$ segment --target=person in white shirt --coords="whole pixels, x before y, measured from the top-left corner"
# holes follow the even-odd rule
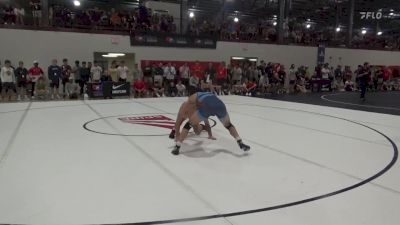
[[[21,8],[15,7],[14,9],[14,13],[16,17],[16,24],[20,25],[24,25],[24,19],[23,19],[25,15],[25,11],[24,8],[20,7]]]
[[[117,69],[118,70],[119,80],[121,82],[126,82],[127,80],[128,75],[129,71],[128,67],[126,65],[125,67],[125,62],[123,61],[121,61],[120,64]]]
[[[11,67],[11,63],[9,60],[5,60],[5,64],[4,67],[1,68],[0,75],[0,79],[2,83],[2,87],[4,94],[2,92],[1,95],[2,95],[4,99],[11,100],[13,94],[14,95],[16,92],[16,85],[15,87],[16,80],[14,72],[14,68]],[[12,91],[12,95],[9,95],[9,91],[11,90]]]
[[[243,73],[242,69],[237,65],[239,64],[236,64],[233,69],[232,79],[233,83],[233,85],[241,85],[241,82]]]
[[[186,87],[183,83],[182,85],[182,81],[180,80],[179,80],[177,85],[176,86],[178,94],[176,94],[180,97],[182,97],[186,96]]]
[[[190,73],[190,69],[187,63],[186,63],[180,67],[179,70],[180,78],[181,80],[184,85],[188,85],[189,83]]]
[[[100,82],[101,76],[103,71],[101,67],[98,65],[97,61],[94,61],[94,65],[95,66],[91,67],[91,78],[92,82],[96,83]]]
[[[176,89],[175,78],[176,80],[176,71],[174,65],[173,67],[171,63],[167,63],[169,64],[165,67],[164,68],[164,73],[163,75],[165,79],[165,82],[166,90],[169,96],[173,96]]]

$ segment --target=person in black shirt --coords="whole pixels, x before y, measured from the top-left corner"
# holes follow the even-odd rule
[[[18,92],[18,100],[21,100],[23,94],[26,100],[27,96],[26,94],[27,80],[28,71],[24,66],[24,65],[22,61],[19,62],[19,67],[15,70],[15,74],[17,82]]]
[[[87,83],[89,81],[90,75],[90,69],[86,64],[86,62],[82,62],[82,66],[79,68],[80,72],[80,78],[79,82],[80,90],[80,95],[82,95],[84,91],[84,87]]]
[[[51,93],[51,99],[54,99],[54,97],[56,94],[57,98],[60,98],[59,93],[59,84],[62,77],[62,69],[61,67],[57,65],[57,60],[53,59],[55,60],[52,60],[52,66],[51,64],[48,68],[48,76],[50,83]]]
[[[365,101],[365,97],[366,91],[370,76],[370,68],[369,63],[365,62],[363,67],[362,67],[357,71],[358,73],[357,75],[359,83],[360,91],[361,91],[360,95],[360,99],[363,101]]]

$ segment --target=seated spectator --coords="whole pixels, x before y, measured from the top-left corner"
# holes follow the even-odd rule
[[[244,84],[244,94],[247,96],[256,96],[257,86],[256,80],[255,78],[252,80],[246,80]]]
[[[297,76],[297,78],[295,86],[295,93],[305,93],[307,92],[305,84],[305,78],[304,78],[301,76]]]
[[[145,97],[146,91],[147,90],[146,87],[144,80],[142,78],[138,78],[134,81],[133,85],[134,95],[135,98],[141,98]]]
[[[179,79],[177,86],[176,84],[177,94],[180,97],[186,96],[186,87],[183,83],[182,85],[182,81],[180,80]]]
[[[344,90],[345,88],[345,91],[349,92],[353,92],[355,90],[353,81],[349,80],[346,80]]]
[[[162,83],[162,80],[155,80],[154,82],[153,89],[154,95],[157,97],[163,97],[165,96],[165,92],[164,92],[165,90]]]
[[[42,100],[47,100],[48,94],[48,85],[45,79],[42,76],[38,78],[36,85],[36,89],[35,94],[36,94],[36,98]]]
[[[2,90],[0,94],[3,96],[3,99],[8,100],[13,100],[13,97],[16,93],[16,85],[15,87],[16,82],[16,78],[14,72],[14,68],[11,67],[11,63],[9,60],[5,60],[5,64],[4,67],[1,68],[0,75],[1,85],[3,90]],[[4,94],[3,92],[4,90]],[[11,95],[10,93],[11,91]]]
[[[230,87],[228,82],[227,81],[225,82],[221,85],[220,91],[221,89],[220,94],[221,95],[229,95],[230,93]]]
[[[80,89],[79,85],[75,82],[73,82],[73,78],[71,76],[69,80],[69,81],[66,86],[67,96],[70,99],[78,99],[78,97],[80,93]]]

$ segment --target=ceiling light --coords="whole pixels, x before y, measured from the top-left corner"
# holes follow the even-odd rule
[[[249,59],[249,61],[255,62],[259,61],[258,60],[254,58],[250,58],[252,59]]]
[[[384,33],[381,31],[380,31],[376,33],[378,34],[376,35],[380,36]]]
[[[341,30],[340,26],[339,28],[338,26],[336,29],[336,32],[340,32]]]
[[[392,12],[390,12],[389,15],[392,16],[395,14]]]
[[[242,60],[246,58],[243,57],[232,57],[233,60]]]
[[[102,57],[107,58],[115,58],[119,56],[111,55],[102,55]]]
[[[273,23],[273,26],[276,26],[277,24],[277,22],[275,20]]]
[[[81,4],[82,3],[78,0],[74,0],[73,3],[75,6],[80,6]]]
[[[190,18],[193,18],[194,17],[194,13],[192,12],[190,12],[189,15]]]
[[[108,53],[108,55],[117,56],[117,57],[121,56],[125,56],[125,54],[123,53]]]
[[[308,30],[311,26],[311,24],[307,24],[306,27]]]
[[[365,30],[364,28],[361,32],[362,34],[366,34],[367,32],[366,28]]]
[[[238,17],[235,17],[234,19],[234,23],[235,21],[236,23],[240,21],[239,20]]]

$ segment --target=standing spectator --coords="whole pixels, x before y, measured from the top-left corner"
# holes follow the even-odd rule
[[[226,69],[225,62],[221,62],[217,70],[216,80],[216,84],[220,86],[222,86],[226,81],[227,83],[228,76],[227,67]]]
[[[38,61],[34,61],[34,66],[28,70],[28,79],[31,83],[31,97],[34,98],[35,88],[36,83],[40,77],[43,77],[44,73],[42,69],[42,68],[39,67],[39,63]]]
[[[200,79],[198,80],[203,80],[204,78],[204,73],[203,73],[204,71],[202,67],[199,62],[200,61],[196,61],[194,66],[192,68],[191,75],[194,76],[195,76]]]
[[[75,77],[79,78],[80,76],[80,61],[77,60],[76,59],[75,64],[72,68],[73,69],[69,68],[70,70],[69,74],[67,69],[63,75],[62,81],[63,87],[63,94],[65,98],[66,96],[66,86],[69,82],[70,77],[71,78],[74,79]],[[63,67],[67,68],[69,67],[65,66]]]
[[[4,17],[4,22],[5,24],[9,24],[14,25],[16,20],[16,17],[15,13],[14,8],[8,5],[3,9],[5,14]]]
[[[175,82],[176,78],[176,70],[174,66],[173,67],[170,61],[164,69],[164,74],[163,74],[165,81],[166,90],[168,94],[168,96],[175,96],[176,94],[176,86]]]
[[[294,91],[294,89],[296,81],[296,73],[295,66],[293,63],[289,69],[289,78],[288,76],[289,84],[289,93],[293,93]]]
[[[82,90],[82,88],[81,83],[82,83],[81,78],[81,66],[79,65],[79,61],[77,60],[76,59],[74,67],[72,67],[72,69],[71,74],[74,79],[75,83],[79,85]],[[82,91],[81,89],[80,93],[82,93]]]
[[[5,60],[4,65],[5,63],[4,67],[1,68],[0,74],[0,78],[2,85],[2,90],[3,88],[1,95],[3,95],[3,99],[12,100],[12,95],[9,95],[9,93],[10,89],[13,93],[16,89],[15,85],[16,81],[15,74],[14,75],[14,70],[11,66],[11,62],[9,60]],[[3,92],[4,90],[4,94]]]
[[[237,65],[239,64],[235,64],[234,69],[233,67],[232,78],[233,85],[239,85],[241,84],[242,76],[243,73],[241,68]]]
[[[84,88],[88,81],[89,81],[90,77],[90,69],[86,64],[86,62],[82,62],[82,66],[80,68],[80,76],[81,78],[79,83],[80,89],[80,95],[83,95],[84,91]]]
[[[184,85],[188,85],[189,81],[190,73],[190,69],[188,65],[188,63],[184,63],[179,69],[180,80],[181,80]]]
[[[119,81],[122,82],[127,82],[127,78],[128,76],[129,70],[127,66],[125,66],[125,62],[123,61],[121,61],[120,64],[117,69],[118,69],[119,75]]]
[[[132,83],[133,82],[135,78],[142,78],[145,82],[147,84],[143,74],[143,72],[141,68],[138,67],[140,66],[136,63],[135,63],[133,68],[132,71],[132,76],[128,78],[128,81]],[[151,74],[150,76],[151,80],[149,84],[152,84],[153,83]],[[150,67],[150,75],[152,71],[152,67]]]
[[[65,79],[63,78],[62,77],[62,69],[61,67],[57,65],[57,60],[55,59],[52,60],[52,66],[51,64],[48,68],[48,79],[50,83],[50,85],[51,91],[50,89],[51,95],[51,99],[55,99],[54,98],[55,95],[58,99],[60,98],[59,93],[59,84],[61,79]]]
[[[369,63],[367,62],[365,62],[363,66],[358,72],[357,76],[359,81],[359,86],[361,91],[360,95],[360,99],[363,101],[365,101],[365,96],[367,87],[371,73]]]
[[[334,89],[341,89],[343,86],[343,71],[341,65],[338,65],[336,69],[334,71]]]
[[[163,76],[159,75],[157,75],[154,77],[154,81],[153,90],[154,94],[158,97],[164,96],[165,88],[164,90],[163,81]]]
[[[24,21],[25,11],[23,7],[17,8],[19,7],[15,7],[14,9],[14,13],[16,17],[16,24],[20,25],[24,25]]]
[[[69,78],[71,75],[71,73],[75,73],[76,68],[74,67],[75,71],[74,69],[73,71],[70,65],[68,65],[68,61],[67,59],[63,59],[63,65],[61,66],[62,74],[61,78],[63,83],[63,93],[65,93],[65,85],[64,81],[70,80],[69,79]],[[76,64],[78,62],[78,67],[79,65],[79,61],[77,61],[77,62],[74,63]]]
[[[42,13],[41,8],[41,0],[30,0],[30,4],[32,13],[33,20],[34,22],[34,26],[40,26],[41,24]]]
[[[143,78],[146,84],[152,84],[153,82],[154,72],[153,74],[155,67],[153,70],[153,68],[150,64],[148,60],[147,62],[146,60],[145,65],[143,69]],[[134,75],[134,79],[138,78],[139,77]]]
[[[101,67],[98,65],[97,61],[94,61],[94,64],[92,68],[91,69],[91,78],[92,82],[96,83],[100,82],[101,76],[103,71]]]
[[[112,61],[110,68],[108,70],[108,75],[112,78],[110,79],[114,82],[118,82],[118,71],[117,66],[118,68],[116,61],[114,61],[116,60]]]
[[[201,89],[206,90],[210,90],[208,91],[213,92],[214,91],[213,86],[213,80],[215,79],[216,73],[215,69],[214,68],[212,63],[209,63],[207,68],[204,72],[205,76],[204,80],[201,80]]]
[[[18,95],[18,100],[19,100],[23,99],[22,98],[23,95],[25,100],[27,97],[26,93],[27,83],[27,79],[28,71],[24,66],[23,62],[21,60],[19,63],[19,67],[15,70],[15,74],[17,82],[18,90],[17,89]]]
[[[189,96],[199,91],[199,84],[200,80],[197,76],[193,75],[192,75],[189,80],[189,85],[188,92],[189,92],[188,94]]]

